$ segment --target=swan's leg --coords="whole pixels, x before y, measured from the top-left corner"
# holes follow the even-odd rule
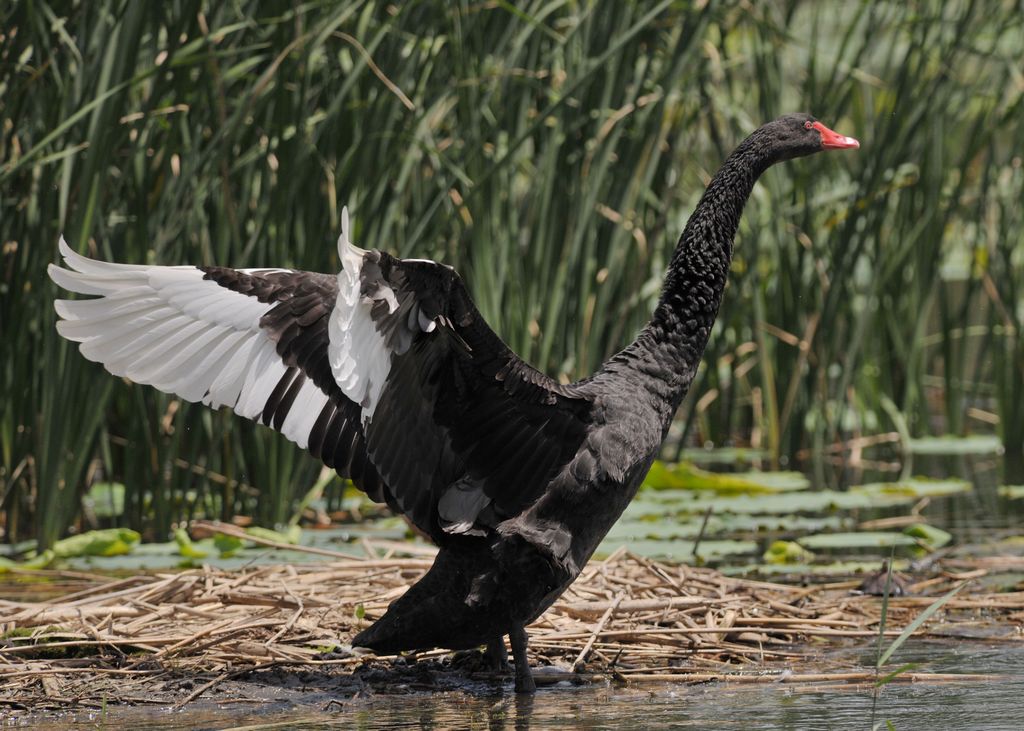
[[[508,668],[508,656],[504,641],[503,636],[499,635],[488,641],[484,655],[487,662],[491,669],[496,672],[504,670]]]
[[[515,625],[509,633],[515,666],[515,692],[520,693],[535,693],[536,686],[530,670],[527,653],[527,634],[523,625]]]

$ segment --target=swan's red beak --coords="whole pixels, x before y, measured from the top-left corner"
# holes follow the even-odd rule
[[[854,138],[838,134],[821,123],[822,122],[815,121],[812,126],[814,129],[818,130],[821,136],[822,147],[825,149],[834,149],[859,148],[859,142]]]

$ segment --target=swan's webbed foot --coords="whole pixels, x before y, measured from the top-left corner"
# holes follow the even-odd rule
[[[487,644],[484,656],[485,661],[490,669],[495,672],[501,672],[509,669],[508,655],[502,635],[498,635],[490,640]]]
[[[515,693],[533,694],[536,690],[536,685],[529,666],[527,651],[528,638],[524,627],[516,624],[509,633],[515,666]]]

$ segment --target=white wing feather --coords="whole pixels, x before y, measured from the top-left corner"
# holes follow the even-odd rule
[[[229,406],[244,418],[259,419],[267,400],[287,370],[270,338],[259,326],[260,318],[274,305],[234,291],[203,278],[204,272],[192,266],[173,267],[119,264],[91,260],[74,252],[61,237],[59,249],[70,270],[50,264],[49,275],[61,287],[80,294],[101,295],[99,300],[57,300],[54,307],[62,320],[56,324],[60,335],[79,343],[82,354],[90,360],[102,363],[110,372],[179,396],[188,401],[199,401],[212,407]],[[308,379],[300,390],[280,430],[290,439],[305,448],[310,430],[329,397]]]
[[[338,275],[338,295],[329,322],[329,360],[335,380],[346,397],[361,407],[364,426],[369,423],[387,380],[390,370],[392,354],[383,336],[376,328],[371,315],[372,303],[360,294],[360,272],[365,251],[352,244],[349,238],[348,213],[345,208],[342,213],[342,232],[338,241],[338,251],[342,267]],[[392,311],[398,306],[395,300]]]

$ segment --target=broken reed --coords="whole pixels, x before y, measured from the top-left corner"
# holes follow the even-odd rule
[[[358,676],[363,666],[390,666],[393,674],[366,680],[387,689],[401,672],[388,662],[338,651],[428,569],[432,559],[391,556],[394,546],[368,540],[365,559],[346,557],[324,564],[253,566],[230,571],[210,567],[100,581],[72,575],[81,585],[62,596],[40,601],[0,600],[0,630],[8,640],[0,652],[6,681],[0,689],[0,703],[31,707],[55,703],[45,679],[52,678],[56,687],[90,688],[87,698],[110,697],[151,697],[152,685],[180,673],[198,685],[191,694],[173,699],[184,706],[230,676],[270,667],[335,668]],[[592,561],[565,594],[529,628],[531,663],[542,668],[537,681],[700,682],[871,683],[876,673],[849,667],[848,655],[827,652],[827,648],[867,642],[880,634],[881,599],[851,592],[859,581],[802,586],[727,577],[713,570],[655,561],[619,550],[603,561]],[[1024,607],[1024,592],[966,593],[958,597],[946,596],[939,615],[934,596],[892,597],[886,610],[885,637],[979,637],[979,629],[1015,620]],[[987,574],[989,569],[965,566],[962,559],[911,587],[936,594]],[[907,672],[893,680],[937,682],[1002,679],[992,676]],[[440,650],[416,654],[421,659],[439,658],[450,653]],[[331,687],[344,696],[347,686],[336,674]],[[561,674],[543,673],[544,666],[560,668]],[[1002,642],[1020,641],[1001,632]],[[478,678],[496,680],[506,677],[486,674]],[[357,677],[350,691],[364,687]]]
[[[58,234],[86,253],[118,261],[300,267],[335,272],[339,209],[351,207],[357,243],[451,262],[464,273],[484,315],[514,349],[549,373],[567,378],[583,375],[630,338],[650,312],[671,247],[709,177],[734,144],[757,125],[786,111],[806,109],[865,142],[858,153],[799,162],[766,174],[743,218],[727,299],[697,381],[680,414],[689,441],[757,441],[777,460],[854,433],[893,430],[883,399],[892,399],[914,434],[975,427],[963,418],[968,404],[994,421],[1012,455],[1024,444],[1024,388],[1020,253],[1024,117],[1018,67],[1024,19],[1009,3],[861,3],[839,8],[801,0],[778,3],[482,3],[144,4],[15,2],[0,15],[0,223],[3,338],[0,503],[7,541],[32,537],[49,544],[80,516],[78,496],[86,481],[111,478],[128,484],[124,523],[162,539],[175,520],[249,513],[266,526],[284,521],[318,469],[291,444],[251,424],[112,379],[56,337],[47,264],[55,259]]]

